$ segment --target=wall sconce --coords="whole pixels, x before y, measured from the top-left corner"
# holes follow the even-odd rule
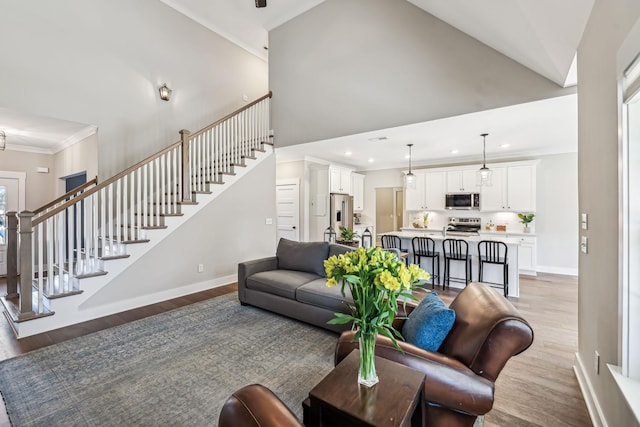
[[[5,132],[0,130],[0,150],[3,151],[5,150],[6,146],[6,136]]]
[[[172,90],[167,87],[166,83],[159,88],[160,98],[165,101],[169,101],[171,96]]]

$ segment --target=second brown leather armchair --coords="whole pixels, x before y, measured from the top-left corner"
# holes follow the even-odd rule
[[[527,349],[533,341],[533,330],[508,300],[486,285],[479,283],[470,283],[454,300],[450,306],[456,313],[456,322],[437,352],[431,352],[403,342],[398,341],[403,351],[398,351],[388,338],[379,336],[376,346],[376,355],[409,366],[426,374],[424,397],[426,401],[425,425],[432,427],[473,426],[477,416],[486,414],[493,406],[495,381],[509,359]],[[353,341],[354,332],[350,331],[341,335],[336,346],[335,359],[336,365],[359,345]],[[401,332],[404,319],[396,319],[393,326]],[[407,314],[415,307],[407,305]],[[406,313],[398,313],[400,317]]]

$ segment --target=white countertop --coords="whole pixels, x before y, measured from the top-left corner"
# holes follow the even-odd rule
[[[414,237],[428,237],[440,241],[446,238],[454,238],[468,241],[469,242],[478,242],[482,240],[486,240],[486,237],[478,236],[463,236],[447,233],[446,237],[442,235],[442,230],[424,229],[417,228],[412,231],[389,232],[378,234],[378,237],[387,234],[392,234],[405,239],[410,239]],[[520,245],[520,239],[513,237],[506,237],[506,234],[512,235],[511,233],[501,232],[494,232],[491,237],[492,240],[501,241],[509,245]],[[493,236],[497,234],[501,234],[501,236]]]

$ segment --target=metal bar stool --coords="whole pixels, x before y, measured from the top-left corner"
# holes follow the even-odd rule
[[[398,236],[394,235],[382,235],[381,238],[382,249],[390,249],[394,248],[399,250],[401,254],[401,257],[408,266],[408,254],[407,250],[401,247],[401,240]]]
[[[492,285],[497,285],[503,288],[504,296],[508,297],[508,260],[507,256],[508,252],[506,243],[496,241],[481,241],[478,243],[479,265],[479,281]],[[503,273],[503,283],[487,282],[483,282],[483,266],[485,263],[502,265]]]
[[[420,267],[421,258],[423,257],[431,259],[431,279],[432,289],[435,289],[436,279],[437,279],[439,285],[440,277],[440,253],[435,250],[435,242],[433,239],[426,237],[414,237],[412,240],[412,244],[414,260]]]
[[[445,286],[445,283],[448,288],[452,279],[456,282],[464,282],[466,286],[471,280],[471,257],[468,250],[468,244],[465,240],[455,239],[443,239],[444,267],[443,290]],[[465,265],[465,278],[451,277],[450,274],[450,261],[462,261]]]

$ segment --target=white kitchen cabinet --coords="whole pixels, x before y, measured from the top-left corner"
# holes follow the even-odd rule
[[[444,210],[445,194],[445,172],[414,172],[416,179],[416,183],[415,188],[405,188],[405,209],[408,211],[433,210]]]
[[[415,188],[405,188],[404,196],[405,200],[405,207],[406,211],[415,211],[424,210],[426,205],[425,197],[426,191],[425,183],[426,173],[422,172],[414,172],[415,176],[415,181],[416,183]]]
[[[537,260],[537,237],[520,237],[520,243],[518,255],[519,271],[520,274],[536,276]]]
[[[472,170],[455,170],[446,172],[446,193],[474,192],[478,192],[479,189],[476,184],[476,169]]]
[[[510,166],[502,168],[496,167],[491,167],[492,173],[492,185],[488,187],[482,187],[481,192],[481,211],[488,211],[534,212],[536,208],[536,165],[520,165],[518,166]]]
[[[425,210],[429,210],[440,211],[445,210],[445,172],[427,172],[425,175]]]
[[[354,211],[362,211],[364,208],[364,175],[360,174],[353,173],[351,174],[352,178],[353,204]]]
[[[516,212],[533,212],[536,208],[536,167],[533,165],[524,165],[522,166],[511,166],[507,168],[507,209]]]
[[[329,187],[331,193],[337,193],[352,194],[351,183],[351,170],[336,166],[329,166],[329,175],[330,183]]]
[[[492,172],[491,186],[485,186],[481,187],[480,207],[482,211],[501,211],[506,210],[506,193],[505,189],[506,183],[506,168],[491,167],[490,169]]]

